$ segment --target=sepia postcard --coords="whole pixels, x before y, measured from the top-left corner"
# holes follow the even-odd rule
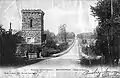
[[[0,0],[0,78],[120,78],[120,0]]]

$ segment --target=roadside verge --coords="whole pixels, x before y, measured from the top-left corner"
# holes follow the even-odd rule
[[[75,38],[67,50],[64,51],[56,54],[53,54],[52,57],[57,57],[67,53],[68,52],[69,52],[74,45],[75,43]]]

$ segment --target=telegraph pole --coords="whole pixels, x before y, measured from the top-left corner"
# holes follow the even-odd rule
[[[109,56],[109,61],[111,61],[110,63],[112,63],[112,55],[111,52],[112,54],[111,49],[112,48],[110,44],[110,43],[113,39],[113,0],[110,0],[111,7],[110,5],[111,9],[110,7],[111,11],[111,15],[110,22],[110,28],[108,30],[108,38],[107,36],[108,44],[108,51],[110,58]]]
[[[111,21],[110,32],[109,31],[110,35],[109,43],[110,44],[110,41],[114,40],[113,39],[113,0],[111,0]],[[110,60],[111,65],[112,63],[112,51],[111,53],[112,49],[111,44],[110,46],[109,44],[109,48]]]

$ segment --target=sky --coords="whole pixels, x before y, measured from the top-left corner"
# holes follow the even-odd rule
[[[67,31],[72,32],[78,33],[85,32],[89,32],[93,31],[93,29],[97,26],[97,22],[96,22],[94,17],[90,15],[91,13],[90,9],[90,5],[95,6],[95,4],[97,0],[0,0],[0,24],[2,24],[5,29],[9,29],[9,25],[11,21],[12,25],[12,29],[20,30],[22,26],[21,22],[22,18],[21,13],[21,9],[40,9],[45,12],[44,19],[44,24],[45,30],[50,30],[50,31],[55,33],[56,35],[58,32],[58,26],[65,24],[67,25],[66,28]]]

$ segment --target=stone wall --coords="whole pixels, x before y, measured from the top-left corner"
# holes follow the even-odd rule
[[[38,9],[24,9],[20,12],[22,12],[22,29],[23,35],[22,35],[26,40],[27,42],[27,38],[29,38],[34,39],[34,41],[33,39],[34,43],[41,43],[42,35],[44,31],[43,19],[44,13],[42,10]]]

